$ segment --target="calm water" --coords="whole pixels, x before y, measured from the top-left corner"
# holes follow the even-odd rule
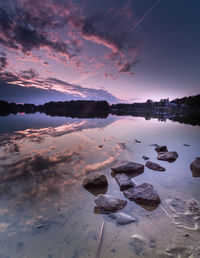
[[[109,116],[107,119],[76,119],[45,116],[44,114],[33,114],[31,115],[12,115],[5,117],[0,117],[0,257],[52,257],[56,258],[63,257],[71,258],[96,257],[99,235],[102,222],[106,220],[102,239],[101,258],[115,257],[119,258],[140,257],[200,257],[200,212],[188,212],[188,203],[192,200],[200,201],[200,177],[192,174],[189,166],[196,156],[200,156],[200,127],[182,124],[170,121],[162,122],[155,119],[147,121],[143,118]],[[97,171],[102,171],[107,176],[109,184],[107,193],[125,199],[115,180],[111,175],[111,167],[127,161],[134,161],[144,164],[143,155],[149,156],[151,161],[157,162],[166,168],[166,172],[158,172],[145,168],[144,173],[134,178],[137,183],[147,182],[152,184],[160,195],[161,205],[154,209],[138,205],[134,202],[128,201],[128,205],[124,208],[124,212],[137,217],[139,222],[121,226],[117,225],[105,215],[100,214],[96,211],[94,201],[95,195],[82,188],[82,182],[85,175]],[[169,150],[178,152],[179,157],[173,164],[156,160],[157,153],[151,145],[155,143],[162,145],[167,145]],[[135,139],[140,140],[142,143],[135,143]],[[183,144],[190,144],[186,148]]]

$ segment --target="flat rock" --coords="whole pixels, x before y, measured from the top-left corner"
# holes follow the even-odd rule
[[[107,179],[105,175],[101,173],[92,173],[88,175],[87,175],[83,181],[82,185],[84,188],[93,187],[104,187],[108,185]]]
[[[150,205],[155,206],[159,204],[160,202],[160,198],[158,194],[152,185],[147,183],[144,183],[124,191],[124,195],[129,199],[138,203]]]
[[[123,209],[124,207],[127,203],[127,201],[125,200],[120,199],[115,197],[111,195],[106,195],[100,194],[100,196],[99,194],[95,200],[95,202],[100,213],[108,213],[115,212],[115,211]]]
[[[110,213],[108,216],[113,219],[115,220],[116,224],[123,225],[128,224],[134,222],[135,222],[138,220],[132,216],[122,212],[118,212],[116,213]]]
[[[150,161],[147,161],[145,165],[147,168],[158,171],[165,171],[165,168],[158,164]]]
[[[194,161],[190,164],[190,168],[195,171],[195,172],[200,173],[200,157],[196,157]]]
[[[150,146],[160,147],[159,146],[158,144],[150,144]]]
[[[142,157],[144,160],[148,160],[150,158],[146,156],[142,156]]]
[[[138,235],[134,235],[134,237],[133,235],[129,243],[129,244],[132,250],[136,255],[137,256],[144,257],[144,251],[146,244],[146,242],[142,236]]]
[[[167,146],[159,146],[155,148],[156,152],[159,152],[157,153],[162,152],[167,152],[168,151]]]
[[[173,151],[171,152],[159,152],[157,158],[159,160],[161,160],[171,162],[175,161],[178,157],[178,153],[177,152],[173,152]]]
[[[118,173],[120,174],[116,174],[115,177],[116,180],[120,187],[120,190],[123,191],[131,187],[135,186],[134,182],[130,179],[132,178],[123,173]]]
[[[125,165],[124,165],[117,167],[111,168],[113,172],[114,171],[116,173],[126,173],[131,174],[136,173],[140,173],[144,172],[144,165],[137,163],[133,162],[129,162]]]

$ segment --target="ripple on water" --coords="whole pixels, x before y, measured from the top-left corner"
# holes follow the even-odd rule
[[[165,205],[165,209],[171,218],[171,222],[176,225],[177,229],[171,245],[166,248],[166,253],[173,256],[178,257],[188,257],[193,258],[200,257],[200,207],[199,203],[195,200],[183,200],[176,198],[174,199],[170,199],[166,200]]]

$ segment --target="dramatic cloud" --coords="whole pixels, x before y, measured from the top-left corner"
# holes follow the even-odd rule
[[[18,102],[24,102],[23,97],[24,93],[25,94],[29,95],[29,92],[32,92],[32,97],[34,104],[34,95],[43,95],[48,93],[52,95],[51,99],[65,100],[69,100],[74,99],[72,100],[83,99],[88,100],[92,99],[97,100],[106,100],[111,103],[114,103],[120,101],[116,97],[104,89],[95,89],[91,88],[83,87],[79,85],[73,84],[54,78],[43,78],[36,72],[32,69],[13,74],[11,73],[0,73],[0,94],[1,96],[5,95],[5,92],[12,88],[12,93],[14,97],[15,93],[15,89],[19,91],[19,85],[23,94],[18,96]],[[42,103],[45,102],[44,96]],[[24,87],[24,90],[21,88]]]
[[[50,25],[52,17],[48,17],[47,13],[43,13],[43,15],[39,17],[40,11],[37,13],[31,12],[31,7],[29,11],[24,8],[25,5],[21,5],[19,1],[8,1],[1,5],[0,14],[0,23],[1,33],[0,42],[7,47],[16,49],[20,49],[26,53],[30,51],[34,48],[39,48],[43,46],[46,46],[56,50],[57,51],[66,52],[67,46],[62,42],[52,41],[47,38],[47,34],[44,30],[47,26],[48,22]],[[37,9],[40,10],[40,8]]]
[[[85,65],[81,59],[89,60],[86,42],[90,41],[96,44],[104,46],[108,50],[115,55],[115,59],[120,60],[125,66],[125,64],[134,62],[138,54],[138,50],[142,44],[134,44],[134,37],[130,32],[130,27],[129,23],[133,15],[130,9],[130,2],[127,2],[120,10],[117,15],[111,17],[101,13],[93,14],[89,16],[84,14],[84,8],[77,6],[70,1],[55,0],[41,1],[37,0],[33,1],[29,0],[9,0],[1,4],[0,11],[0,44],[9,49],[19,51],[26,55],[30,55],[33,50],[50,52],[46,56],[66,62],[70,58],[69,64],[76,69],[82,69]],[[111,66],[115,65],[117,70],[117,64],[115,60],[110,59],[110,63],[105,66],[108,70]],[[97,63],[103,62],[102,58],[98,58]],[[121,23],[117,22],[119,16],[121,16]],[[97,52],[97,57],[101,57]],[[122,68],[119,72],[123,72]]]

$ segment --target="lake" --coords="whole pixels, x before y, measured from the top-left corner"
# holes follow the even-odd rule
[[[190,164],[200,153],[200,127],[167,120],[162,122],[155,119],[146,120],[142,117],[122,116],[109,116],[105,119],[84,119],[48,116],[44,114],[22,114],[0,117],[0,257],[42,257],[53,258],[67,257],[71,258],[96,257],[102,223],[105,221],[101,244],[100,257],[104,258],[155,257],[200,257],[200,212],[198,208],[200,200],[200,176],[190,170]],[[142,155],[148,156],[152,162],[156,162],[165,167],[167,171],[161,172],[151,170],[145,167],[144,173],[134,177],[135,184],[146,183],[152,184],[160,196],[161,204],[157,207],[141,205],[127,199],[120,190],[118,185],[111,173],[111,167],[130,161],[145,164]],[[108,188],[104,192],[128,201],[123,212],[136,217],[138,221],[125,225],[118,225],[105,214],[100,214],[95,206],[96,192],[89,192],[81,186],[85,176],[97,171],[105,174],[108,180]],[[175,162],[157,161],[157,154],[152,144],[167,145],[168,150],[177,152],[179,156]]]

